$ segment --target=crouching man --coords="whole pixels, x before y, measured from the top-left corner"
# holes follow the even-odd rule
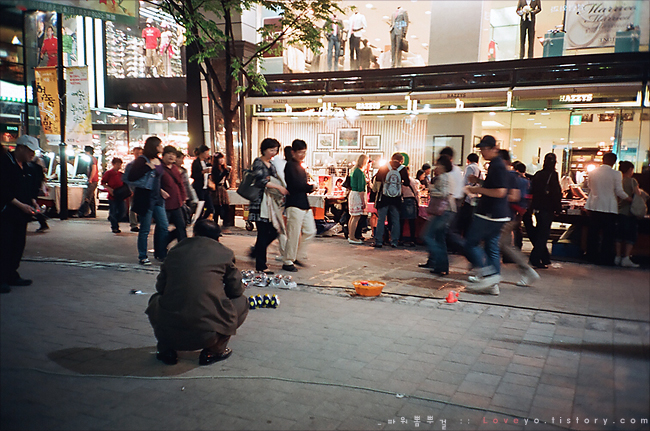
[[[166,364],[173,365],[177,363],[177,350],[190,351],[202,349],[199,359],[199,365],[207,365],[227,359],[233,352],[227,345],[230,338],[244,321],[248,312],[248,299],[243,294],[245,288],[241,280],[241,274],[235,265],[234,252],[218,242],[221,232],[219,226],[213,221],[204,219],[197,222],[194,228],[194,237],[185,239],[172,248],[161,267],[156,286],[157,293],[152,296],[146,311],[158,342],[157,358]]]

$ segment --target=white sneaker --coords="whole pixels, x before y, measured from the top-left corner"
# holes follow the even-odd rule
[[[616,266],[620,266],[621,264],[621,260],[622,260],[621,256],[616,256],[614,262]]]
[[[473,283],[478,283],[482,281],[482,277],[481,277],[477,275],[472,275],[468,276],[468,281],[472,282]]]
[[[621,261],[620,266],[630,268],[639,268],[640,265],[639,265],[635,263],[630,260],[629,256],[627,256],[621,259]]]
[[[363,241],[356,240],[348,238],[348,242],[351,244],[357,244],[355,245],[363,244]]]
[[[473,284],[478,288],[484,288],[498,284],[501,280],[501,278],[500,274],[495,274],[485,277],[483,277]]]
[[[522,276],[520,281],[516,284],[519,286],[528,286],[532,285],[535,281],[539,280],[540,278],[539,274],[533,269],[532,268],[528,268]]]
[[[469,293],[480,294],[499,295],[500,292],[498,284],[494,284],[486,286],[466,286],[465,291]]]

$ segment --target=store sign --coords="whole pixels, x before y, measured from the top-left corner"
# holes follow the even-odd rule
[[[80,15],[105,20],[122,22],[133,25],[137,25],[139,2],[134,0],[3,0],[2,3],[10,5],[27,10],[43,10],[54,11],[68,15]]]
[[[356,103],[356,110],[378,110],[382,107],[380,102],[365,102],[363,103]]]
[[[57,67],[37,67],[35,70],[36,92],[42,131],[50,145],[58,145],[60,142],[60,136],[61,132],[60,125],[60,105],[58,93]]]
[[[561,95],[559,99],[560,102],[568,102],[572,103],[579,102],[591,102],[593,99],[593,94],[570,94],[566,95]]]
[[[570,118],[570,125],[580,125],[582,122],[582,115],[572,115]]]
[[[565,29],[566,33],[566,49],[596,48],[614,46],[617,31],[624,31],[630,23],[648,23],[648,9],[647,2],[639,1],[602,1],[580,0],[567,0],[566,7]],[[649,28],[645,25],[645,31]]]
[[[81,146],[92,145],[92,119],[89,100],[88,69],[85,65],[84,67],[70,67],[66,68],[67,75],[66,88],[66,143]]]

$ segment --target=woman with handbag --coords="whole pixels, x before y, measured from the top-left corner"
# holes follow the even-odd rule
[[[111,225],[111,229],[113,233],[120,233],[119,222],[124,216],[126,211],[125,200],[131,193],[128,187],[122,180],[122,173],[120,170],[123,163],[122,159],[116,157],[111,160],[112,169],[106,171],[102,177],[101,183],[108,192],[109,210],[109,214],[108,218]],[[122,194],[122,190],[128,190],[128,195]]]
[[[257,229],[257,237],[255,245],[251,251],[250,256],[256,260],[256,271],[266,271],[268,268],[266,263],[267,249],[270,244],[277,238],[278,233],[268,216],[262,214],[262,203],[266,188],[273,188],[278,190],[281,194],[286,196],[288,192],[286,188],[280,185],[280,181],[275,166],[271,163],[271,159],[278,154],[280,144],[276,139],[270,138],[266,138],[262,141],[260,149],[261,156],[254,160],[251,169],[256,188],[259,188],[259,192],[256,198],[250,201],[248,221],[255,222]],[[271,177],[277,179],[278,184],[271,183]]]
[[[214,210],[214,220],[217,224],[220,216],[222,220],[222,226],[225,227],[226,220],[229,210],[229,200],[227,192],[230,172],[230,168],[226,165],[224,153],[218,152],[214,157],[214,161],[211,173],[211,178],[215,186],[215,190],[211,191]]]
[[[446,155],[441,155],[437,160],[434,171],[436,175],[429,187],[430,202],[427,210],[430,216],[424,239],[429,251],[429,257],[428,262],[419,266],[431,268],[431,273],[438,275],[447,275],[449,272],[449,266],[446,241],[447,232],[451,218],[456,211],[455,201],[452,196],[453,188],[453,178],[450,174],[453,168],[452,160]]]

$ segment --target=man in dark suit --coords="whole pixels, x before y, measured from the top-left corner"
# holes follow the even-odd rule
[[[524,59],[524,54],[526,37],[526,33],[528,33],[528,54],[527,58],[533,58],[534,54],[535,21],[535,17],[537,13],[541,12],[541,0],[518,0],[518,5],[516,11],[520,18],[520,59]]]

